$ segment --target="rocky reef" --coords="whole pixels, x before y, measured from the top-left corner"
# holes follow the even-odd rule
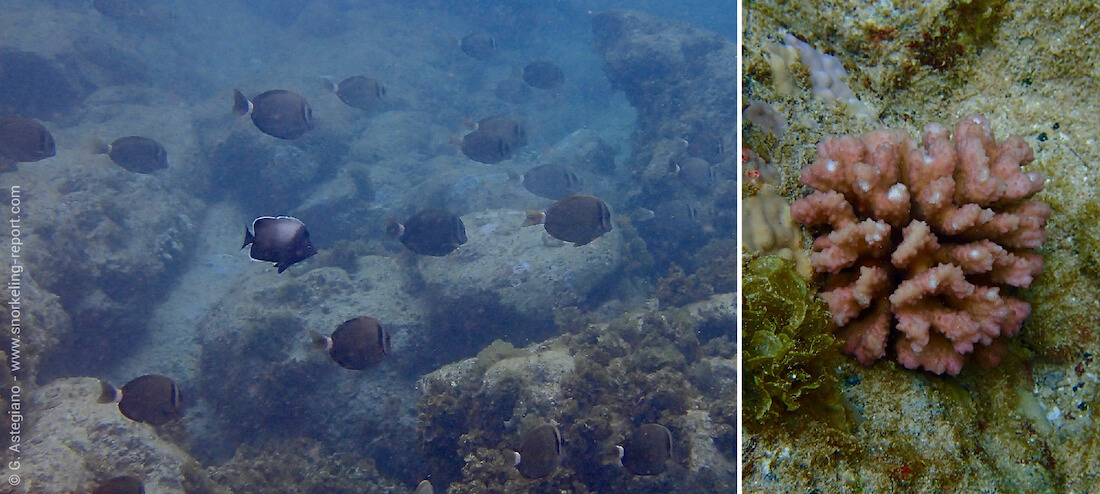
[[[520,350],[505,344],[495,344],[474,358],[444,367],[421,378],[418,433],[422,451],[432,468],[432,478],[450,486],[448,492],[519,492],[567,490],[573,492],[669,492],[675,490],[718,490],[735,482],[736,418],[736,375],[734,347],[734,298],[726,293],[679,309],[649,310],[624,315],[609,323],[590,323],[575,309],[558,311],[557,325],[564,335]],[[673,456],[675,464],[666,473],[651,477],[635,477],[614,464],[615,447],[634,427],[651,422],[665,424],[674,434]],[[548,477],[534,480],[524,478],[512,465],[508,450],[518,448],[519,432],[549,420],[560,427],[567,451],[564,465]]]
[[[690,271],[696,267],[691,255],[711,239],[736,233],[736,203],[737,164],[732,151],[739,110],[736,104],[736,44],[714,33],[686,24],[628,10],[610,10],[594,15],[592,20],[593,48],[604,61],[604,72],[614,88],[622,90],[637,113],[630,156],[625,165],[634,179],[628,187],[632,204],[655,211],[656,218],[638,228],[654,258],[663,264],[674,262]],[[691,187],[669,170],[688,158],[700,159],[710,167],[710,176],[701,182],[705,187]]]

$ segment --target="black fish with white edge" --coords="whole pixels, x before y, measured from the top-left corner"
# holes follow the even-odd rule
[[[522,147],[527,144],[527,137],[525,129],[521,123],[509,117],[498,115],[485,118],[477,123],[477,128],[463,137],[461,148],[464,155],[473,160],[487,164],[494,164],[510,158]]]
[[[337,84],[331,81],[333,90],[339,99],[347,105],[365,111],[377,111],[382,106],[386,91],[384,86],[377,80],[363,76],[350,76]]]
[[[666,470],[667,463],[672,457],[672,436],[670,431],[664,426],[657,424],[645,424],[637,429],[618,446],[619,460],[623,467],[635,475],[645,476],[658,474]]]
[[[316,252],[310,240],[309,233],[304,224],[298,219],[287,216],[263,216],[254,220],[251,233],[246,227],[244,241],[241,248],[251,245],[250,257],[257,261],[274,262],[279,274],[292,265],[313,256]]]
[[[107,154],[113,162],[124,169],[135,173],[148,174],[168,167],[166,150],[155,140],[139,136],[128,136],[117,139],[109,144],[96,140],[94,152],[98,154]]]
[[[497,42],[493,36],[484,32],[476,32],[467,35],[460,40],[460,48],[466,55],[478,60],[484,61],[492,58],[498,50]]]
[[[118,403],[118,408],[123,415],[134,421],[159,426],[174,420],[182,416],[182,401],[178,387],[172,379],[159,375],[145,375],[128,382],[120,391],[105,381],[100,380],[101,388],[101,394],[99,398],[99,403]]]
[[[681,182],[696,192],[700,193],[705,192],[713,188],[716,180],[716,175],[713,167],[705,159],[689,156],[671,164],[669,170],[670,174],[676,175]]]
[[[563,442],[560,432],[557,427],[551,424],[544,424],[525,433],[522,438],[520,447],[518,451],[513,451],[515,460],[515,466],[526,478],[540,478],[548,476],[561,465],[563,454]]]
[[[390,333],[374,318],[361,316],[346,321],[337,327],[329,337],[314,331],[311,334],[314,347],[328,352],[333,361],[342,367],[352,370],[365,370],[378,364],[388,355],[392,353]]]
[[[462,219],[449,211],[441,209],[429,208],[420,211],[402,224],[392,220],[387,221],[387,231],[390,236],[398,238],[405,247],[417,254],[432,256],[444,256],[452,252],[467,241],[465,229]]]
[[[555,64],[545,60],[540,60],[528,64],[523,70],[522,78],[529,86],[541,89],[554,89],[561,86],[564,82],[564,72]]]
[[[581,181],[576,174],[562,166],[554,164],[544,164],[528,170],[522,177],[522,184],[528,191],[545,198],[557,200],[577,193],[581,185]]]
[[[529,226],[543,224],[547,233],[557,239],[567,242],[573,242],[575,246],[582,246],[587,244],[606,233],[612,231],[612,225],[610,219],[610,210],[606,203],[597,197],[586,195],[574,195],[558,200],[546,211],[528,210],[526,220],[522,226]]]
[[[144,486],[140,479],[132,476],[120,476],[106,480],[93,490],[91,494],[145,494]]]
[[[277,89],[267,91],[250,100],[238,90],[234,90],[234,102],[233,113],[239,116],[250,114],[253,124],[263,132],[277,138],[289,140],[297,139],[313,128],[313,117],[311,108],[302,96],[289,90]]]
[[[35,120],[21,117],[1,117],[0,122],[0,166],[6,161],[15,162],[34,162],[55,156],[56,148],[53,136],[42,124]]]

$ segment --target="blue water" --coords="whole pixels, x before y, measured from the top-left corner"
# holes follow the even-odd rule
[[[584,328],[553,321],[554,305],[575,305],[582,319],[605,323],[644,307],[674,263],[689,274],[705,264],[699,250],[712,241],[734,238],[734,211],[717,196],[736,185],[736,164],[726,151],[711,192],[692,192],[668,177],[641,179],[652,140],[693,138],[671,115],[664,135],[645,135],[635,127],[640,111],[606,75],[602,57],[593,48],[593,19],[603,10],[625,7],[702,28],[733,44],[737,33],[735,1],[416,1],[129,1],[23,0],[6,7],[1,47],[36,53],[61,70],[67,80],[33,94],[66,105],[43,112],[29,99],[0,109],[41,120],[57,139],[58,156],[0,174],[2,189],[18,184],[29,192],[28,230],[40,247],[28,260],[37,287],[59,297],[54,315],[71,322],[38,329],[51,335],[32,379],[39,388],[76,376],[102,377],[120,385],[141,374],[162,373],[178,382],[186,403],[185,418],[161,435],[201,462],[210,481],[234,492],[348,492],[351,481],[370,486],[355,492],[405,492],[427,477],[439,492],[476,492],[474,479],[491,492],[586,489],[590,492],[733,492],[735,454],[728,429],[707,450],[696,445],[712,431],[678,399],[658,389],[606,399],[609,410],[594,412],[605,390],[570,389],[563,400],[530,406],[510,395],[456,393],[450,408],[430,399],[417,380],[445,365],[474,356],[497,338],[520,346]],[[386,219],[402,220],[424,207],[448,208],[459,216],[495,209],[546,209],[553,202],[527,193],[514,178],[544,160],[584,155],[573,163],[587,188],[611,205],[620,264],[603,271],[584,266],[613,235],[578,248],[548,238],[537,246],[573,256],[542,272],[534,271],[540,251],[517,244],[508,232],[467,227],[471,243],[444,259],[419,259],[385,233]],[[389,315],[396,353],[377,369],[352,374],[308,349],[308,331],[331,332],[337,323],[367,310]],[[287,214],[303,220],[319,253],[279,274],[238,250],[244,228],[258,216]],[[234,88],[251,97],[278,87],[301,93],[313,111],[313,128],[298,140],[280,140],[262,133],[247,118],[230,115]],[[614,464],[613,447],[633,428],[648,421],[666,424],[676,437],[668,471],[653,477],[635,477]],[[515,157],[493,166],[463,157],[458,144],[473,122],[499,113],[522,121],[529,141]],[[524,480],[498,451],[519,448],[520,433],[541,420],[559,424],[566,445],[562,467],[547,479]],[[168,152],[170,168],[145,177],[132,174],[87,151],[88,138],[112,139],[133,134],[155,138]],[[431,284],[443,274],[477,262],[478,242],[501,246],[500,273],[469,273],[496,281],[455,295]],[[386,87],[383,110],[369,113],[342,104],[322,78],[375,77]],[[566,75],[564,86],[501,98],[499,84],[519,81],[523,66],[536,59],[552,60]],[[653,351],[651,370],[676,368],[671,383],[705,367],[702,358],[733,356],[672,347],[688,357],[670,359],[641,337],[623,340],[632,355]],[[701,212],[697,222],[631,224],[633,216],[675,199],[688,200]],[[472,32],[488,32],[500,46],[493,59],[480,62],[460,52],[459,39]],[[545,273],[567,273],[547,282],[568,294],[569,304],[552,298],[525,305],[523,291]],[[88,471],[79,485],[41,485],[45,493],[92,486],[114,472],[78,464]],[[152,466],[133,462],[114,474],[146,475],[149,493],[163,487]],[[452,418],[433,414],[441,409],[502,415]],[[711,393],[699,385],[704,406],[735,397]],[[715,331],[708,320],[708,338],[733,338],[733,329]],[[124,451],[94,451],[118,466]],[[565,138],[584,128],[597,138],[577,142]],[[733,125],[718,131],[732,150]],[[611,425],[583,425],[612,412]],[[571,348],[599,349],[594,338]],[[737,108],[711,108],[714,113],[736,115]],[[611,363],[592,356],[590,361],[613,370]]]

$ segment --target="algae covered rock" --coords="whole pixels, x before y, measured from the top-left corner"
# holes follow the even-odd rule
[[[520,350],[498,341],[476,357],[444,367],[421,379],[419,439],[434,481],[447,486],[448,492],[632,492],[637,493],[717,491],[735,482],[736,408],[736,370],[733,344],[735,297],[725,293],[677,310],[631,312],[609,323],[590,324],[559,311],[558,325],[564,335]],[[635,429],[645,423],[660,423],[673,432],[673,463],[662,475],[636,477],[615,464],[615,447]],[[562,433],[566,454],[561,467],[543,479],[524,479],[502,451],[518,447],[523,431],[547,422],[556,424]],[[712,335],[704,345],[698,339],[701,334]]]
[[[416,345],[424,314],[418,300],[404,294],[400,266],[381,256],[360,256],[357,269],[352,275],[337,267],[320,267],[292,277],[293,270],[278,275],[267,265],[256,263],[246,278],[248,282],[207,314],[202,323],[200,369],[194,381],[202,393],[196,398],[208,412],[196,432],[213,444],[202,452],[218,459],[230,456],[238,445],[252,442],[292,427],[299,435],[324,440],[332,449],[364,451],[376,457],[399,461],[415,461],[402,451],[413,450],[411,424],[392,420],[413,407],[414,391],[405,371],[421,366],[428,350]],[[335,364],[326,352],[311,350],[310,330],[328,335],[342,322],[363,315],[377,318],[390,333],[392,352],[376,367],[363,371],[350,371]],[[401,467],[381,462],[382,469]]]
[[[24,437],[33,443],[24,444],[21,460],[22,464],[33,468],[33,475],[26,473],[22,487],[28,492],[56,493],[90,489],[99,481],[121,475],[133,475],[143,480],[147,492],[185,492],[196,480],[190,473],[196,461],[152,427],[126,419],[114,404],[97,404],[101,386],[96,378],[62,378],[37,389],[29,396],[29,409],[25,411],[26,416],[33,418],[33,425],[24,432]]]

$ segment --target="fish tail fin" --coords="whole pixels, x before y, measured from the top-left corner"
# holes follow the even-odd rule
[[[245,231],[245,235],[244,240],[242,244],[241,249],[243,249],[255,241],[254,235],[253,235],[246,226]]]
[[[332,339],[328,336],[322,334],[316,331],[310,330],[310,336],[313,350],[318,350],[329,351],[332,347]]]
[[[253,103],[238,90],[234,89],[234,100],[233,113],[238,116],[242,116],[252,111],[253,107]]]
[[[386,220],[386,229],[387,235],[394,238],[399,237],[404,233],[404,226],[395,220],[391,218]]]
[[[514,451],[510,451],[513,455],[514,458],[513,465],[518,467],[521,463],[521,456],[520,452],[516,451],[512,450]]]
[[[615,447],[617,454],[614,464],[619,467],[623,467],[622,459],[624,455],[625,451],[623,447],[617,444]]]
[[[414,494],[434,494],[434,489],[430,481],[425,479],[421,481],[415,489]]]
[[[331,92],[335,93],[338,88],[338,84],[334,77],[330,75],[322,75],[321,78],[325,83],[326,88]]]
[[[514,184],[521,185],[524,183],[524,175],[518,173],[514,171],[508,171],[507,174],[509,182]]]
[[[106,381],[101,379],[100,381],[101,393],[98,398],[97,402],[101,404],[111,403],[115,403],[119,401],[121,397],[121,394],[118,389]]]
[[[102,154],[109,154],[111,148],[109,144],[97,137],[92,137],[91,147],[92,153],[97,155]]]
[[[631,222],[643,222],[651,220],[655,218],[655,211],[642,207],[638,207],[631,211],[628,216]]]
[[[541,224],[545,222],[545,213],[536,210],[530,209],[526,211],[526,219],[522,225],[523,227]]]

